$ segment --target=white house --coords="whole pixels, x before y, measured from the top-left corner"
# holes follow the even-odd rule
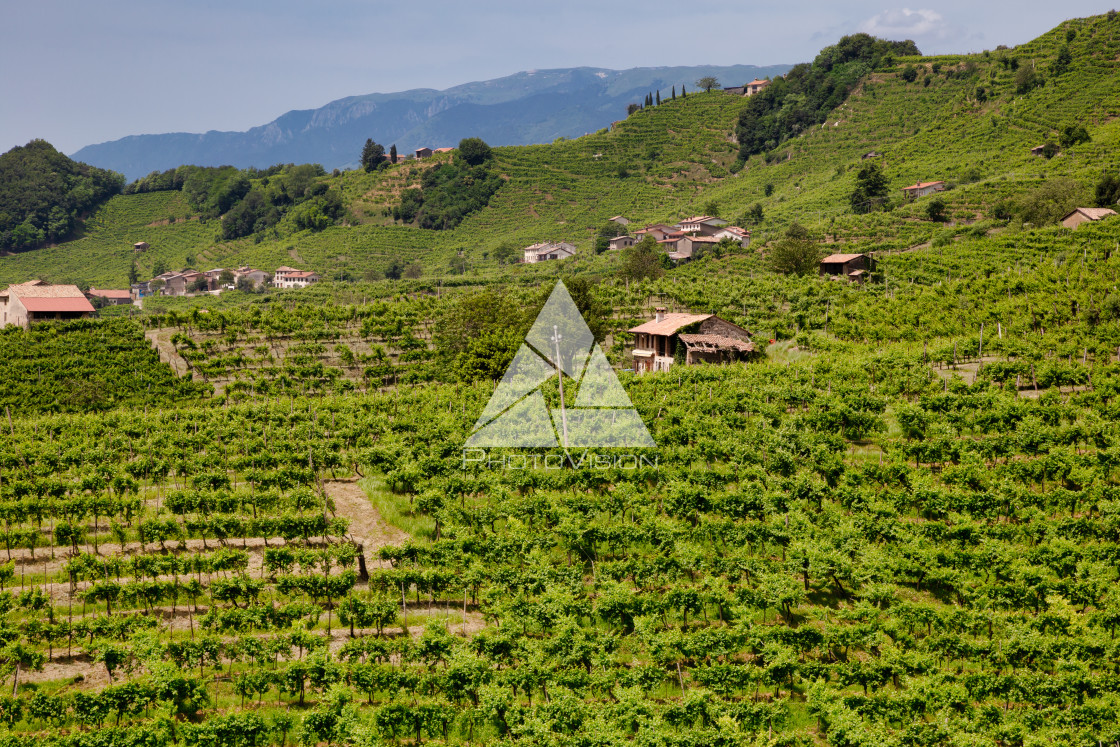
[[[573,244],[562,242],[539,242],[523,249],[523,263],[535,263],[543,261],[564,259],[575,255],[576,248]]]

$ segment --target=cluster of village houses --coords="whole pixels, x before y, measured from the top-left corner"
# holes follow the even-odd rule
[[[750,245],[751,231],[730,225],[727,221],[711,216],[696,216],[685,219],[674,225],[659,223],[651,224],[630,234],[626,227],[632,222],[623,216],[615,216],[609,220],[619,226],[619,235],[611,239],[608,244],[609,250],[620,250],[632,246],[649,235],[653,237],[671,260],[677,263],[690,261],[698,247],[718,244],[726,238],[744,248]],[[545,241],[526,247],[523,251],[523,263],[535,263],[543,261],[565,259],[574,255],[576,251],[575,245],[565,242],[551,242]]]
[[[242,267],[230,270],[219,268],[204,272],[189,270],[163,273],[148,281],[132,284],[129,290],[91,288],[84,291],[72,284],[51,284],[39,279],[12,285],[0,292],[0,327],[15,325],[26,327],[35,322],[79,319],[92,316],[97,306],[137,304],[141,299],[156,295],[181,296],[206,293],[213,295],[250,283],[255,289],[267,285],[279,288],[302,288],[319,281],[319,273],[283,266],[271,274],[249,267]]]

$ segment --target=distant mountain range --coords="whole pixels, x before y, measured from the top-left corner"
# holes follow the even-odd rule
[[[597,130],[625,117],[628,103],[641,103],[647,93],[659,92],[667,98],[672,88],[696,91],[695,80],[713,75],[725,86],[741,85],[755,78],[785,74],[791,65],[761,66],[757,65],[637,68],[621,71],[589,67],[528,71],[492,80],[469,83],[444,90],[418,89],[396,93],[378,93],[340,99],[314,110],[292,110],[267,124],[241,132],[175,133],[131,136],[85,147],[70,155],[76,160],[123,173],[129,180],[184,164],[264,167],[277,163],[319,163],[328,169],[356,166],[366,137],[407,154],[416,148],[454,146],[462,137],[479,136],[492,145],[519,145],[550,142],[559,137],[575,137]]]

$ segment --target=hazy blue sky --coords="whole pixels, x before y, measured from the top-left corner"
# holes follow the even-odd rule
[[[565,0],[543,3],[532,0],[436,0],[394,3],[352,0],[98,0],[5,0],[0,15],[0,152],[39,136],[64,151],[133,134],[179,131],[240,130],[267,122],[289,109],[314,108],[344,96],[421,87],[440,88],[529,69],[582,66],[618,68],[699,64],[775,64],[805,61],[846,33],[865,31],[892,39],[913,38],[924,53],[967,52],[1026,42],[1067,18],[1107,12],[1109,4],[1084,0],[995,2],[915,0],[909,9],[870,1],[791,0],[765,3],[724,0]]]

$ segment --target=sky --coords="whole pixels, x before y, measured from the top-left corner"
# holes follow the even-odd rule
[[[443,0],[391,3],[375,0],[0,0],[0,152],[40,137],[69,154],[86,145],[136,134],[241,130],[266,123],[288,110],[316,108],[344,96],[422,88],[441,88],[533,69],[585,66],[616,68],[686,65],[780,64],[806,61],[845,34],[862,31],[890,39],[912,38],[926,54],[970,52],[1026,42],[1066,19],[1108,12],[1109,4],[1084,0],[1040,1],[913,0],[909,8],[878,1],[791,0],[761,3],[754,0],[564,0],[542,4],[539,0]]]

